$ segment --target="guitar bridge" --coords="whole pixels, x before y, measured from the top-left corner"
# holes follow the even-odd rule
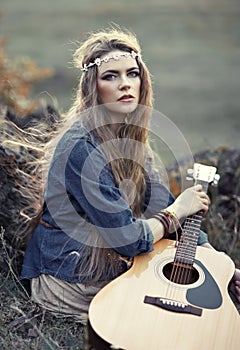
[[[202,315],[202,309],[192,306],[188,304],[182,303],[178,301],[170,299],[158,297],[145,296],[144,301],[144,303],[156,306],[169,311],[180,313],[185,313],[200,316]]]

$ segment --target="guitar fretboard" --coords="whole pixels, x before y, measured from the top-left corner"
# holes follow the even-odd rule
[[[181,239],[177,247],[177,250],[175,255],[174,262],[192,266],[194,262],[194,257],[195,257],[198,240],[203,216],[203,211],[199,211],[199,212],[193,215],[187,217],[184,223],[182,235]],[[196,184],[201,184],[203,188],[204,192],[207,192],[208,186],[208,182],[202,181],[197,181]]]

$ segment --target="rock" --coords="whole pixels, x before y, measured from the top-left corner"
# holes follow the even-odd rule
[[[46,105],[48,106],[41,106],[37,109],[25,116],[19,116],[7,107],[5,119],[12,122],[22,129],[26,129],[27,128],[36,126],[42,123],[46,124],[50,129],[54,126],[55,122],[59,119],[59,114],[57,110],[50,105]]]

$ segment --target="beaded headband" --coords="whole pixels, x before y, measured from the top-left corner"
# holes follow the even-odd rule
[[[118,60],[122,57],[131,57],[135,59],[137,57],[141,58],[141,57],[140,53],[136,53],[135,51],[130,51],[132,52],[122,52],[114,54],[110,56],[106,56],[103,58],[97,58],[93,61],[95,62],[90,62],[88,65],[86,64],[85,63],[81,69],[81,71],[83,71],[87,72],[89,68],[95,65],[99,67],[100,66],[102,62],[106,62],[106,63],[110,61],[111,59]]]

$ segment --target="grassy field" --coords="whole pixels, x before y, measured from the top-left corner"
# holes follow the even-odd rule
[[[55,71],[54,77],[39,84],[33,93],[49,99],[48,94],[57,99],[59,107],[64,110],[70,106],[74,88],[80,73],[71,67],[71,58],[77,41],[82,40],[86,32],[106,27],[112,22],[125,26],[136,33],[143,47],[143,57],[148,65],[153,76],[155,99],[155,108],[171,119],[183,133],[193,151],[225,145],[236,147],[240,147],[238,132],[240,125],[239,113],[240,109],[239,91],[240,87],[240,9],[238,0],[205,0],[198,2],[191,0],[138,0],[115,2],[92,0],[88,1],[78,0],[39,1],[23,0],[4,1],[0,7],[2,14],[1,25],[2,33],[8,37],[8,50],[11,56],[29,56],[35,59],[41,67],[52,67]]]

